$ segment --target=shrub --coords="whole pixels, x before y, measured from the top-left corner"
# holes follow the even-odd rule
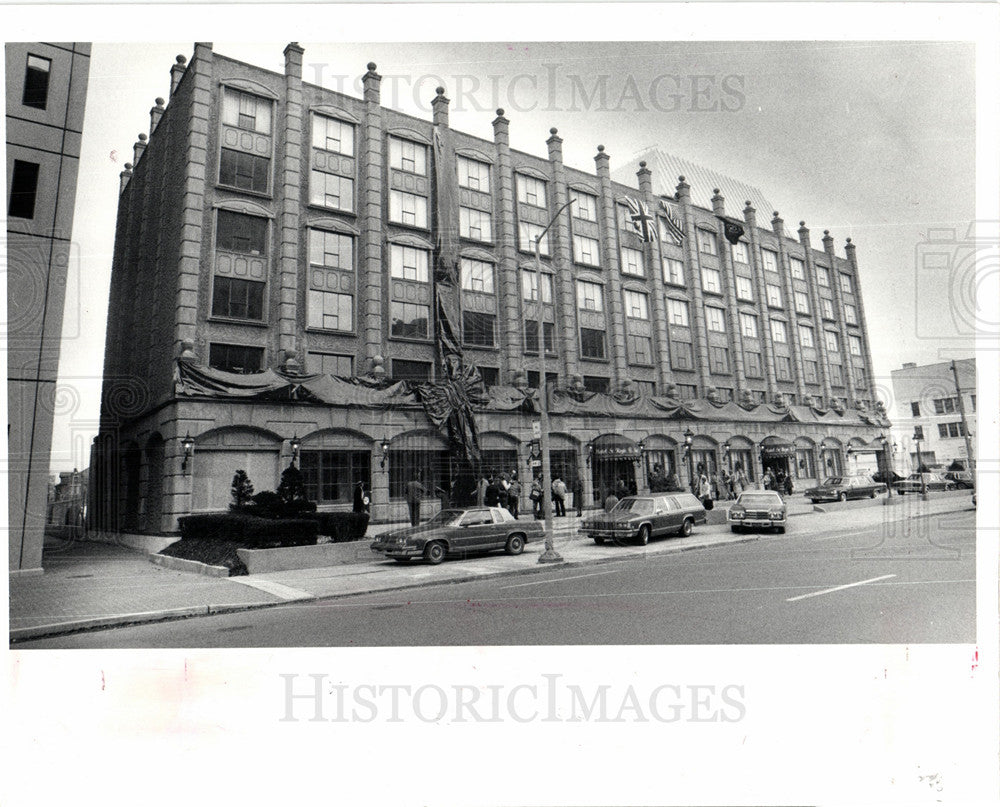
[[[234,503],[230,505],[231,509],[239,509],[252,499],[254,491],[253,486],[245,470],[240,469],[235,472],[231,485],[231,490]]]
[[[358,513],[352,512],[320,512],[311,516],[316,520],[319,534],[329,536],[334,543],[355,541],[363,538],[366,532],[370,516],[367,512]]]
[[[235,551],[241,546],[238,542],[215,540],[194,540],[182,539],[161,550],[157,554],[205,563],[209,565],[226,567],[229,571],[229,576],[239,576],[248,574],[248,569]]]
[[[181,517],[179,523],[182,539],[199,540],[234,541],[249,547],[312,545],[316,543],[318,525],[314,519],[306,518],[297,519],[289,518],[280,519],[266,518],[243,511],[197,514]]]
[[[277,493],[285,504],[289,506],[293,506],[295,502],[306,501],[305,487],[301,471],[291,463],[282,473],[278,488]]]

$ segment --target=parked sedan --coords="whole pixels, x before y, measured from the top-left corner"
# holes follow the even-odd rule
[[[787,516],[787,507],[781,496],[775,491],[752,491],[743,492],[730,508],[728,518],[732,532],[739,532],[746,528],[773,528],[779,533],[784,533]]]
[[[913,473],[896,485],[897,492],[901,495],[908,493],[918,493],[925,489],[929,491],[934,490],[952,490],[956,489],[956,483],[936,473],[926,472],[922,473]]]
[[[590,518],[583,522],[580,532],[590,537],[598,544],[603,544],[607,538],[621,544],[631,540],[645,546],[651,538],[669,534],[690,535],[695,524],[703,524],[707,520],[704,505],[693,494],[679,492],[666,495],[640,496],[629,496],[622,499],[610,512]]]
[[[961,489],[974,489],[975,485],[974,477],[972,473],[968,471],[952,471],[944,474],[944,478],[955,483],[956,488]]]
[[[827,478],[824,483],[804,491],[805,497],[811,500],[814,504],[821,501],[847,501],[848,499],[873,498],[877,495],[886,492],[887,488],[885,484],[873,481],[871,477],[862,475],[850,475]]]
[[[501,549],[512,556],[522,553],[526,543],[542,539],[544,535],[542,524],[535,522],[521,522],[514,518],[508,510],[497,507],[448,508],[440,511],[429,521],[414,527],[391,531],[380,536],[371,544],[371,549],[400,562],[406,562],[419,556],[431,564],[439,564],[448,556],[456,556]]]

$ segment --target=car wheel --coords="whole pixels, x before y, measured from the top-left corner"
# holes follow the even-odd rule
[[[810,499],[811,503],[815,505],[815,504],[819,503],[820,500],[816,499]]]
[[[602,545],[605,543],[605,539],[602,537],[594,537],[593,539],[596,545]]]
[[[690,518],[685,518],[683,523],[680,529],[680,536],[687,537],[691,535],[693,528],[693,520]]]
[[[955,490],[955,486],[952,484],[946,484],[944,489],[947,491]]]
[[[846,502],[847,500],[847,493],[842,491],[839,496],[838,498],[840,502]]]
[[[444,559],[446,554],[444,545],[436,541],[426,544],[423,555],[424,559],[429,563],[435,565],[440,564]]]
[[[783,526],[778,526],[780,527],[776,527],[776,532],[779,534],[785,534],[785,527]]]
[[[523,552],[525,543],[523,535],[515,534],[509,537],[505,546],[505,552],[510,555],[518,555]]]
[[[869,498],[873,499],[876,497],[876,493],[874,489],[870,492],[870,494]]]
[[[639,544],[644,546],[648,545],[650,537],[650,527],[647,525],[643,525],[640,529],[638,537]]]
[[[741,527],[737,525],[731,525],[731,532],[733,533],[737,533],[741,532]]]

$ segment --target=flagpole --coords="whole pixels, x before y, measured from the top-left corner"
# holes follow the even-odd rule
[[[555,550],[551,492],[551,477],[549,437],[548,397],[547,392],[544,327],[543,289],[540,256],[540,241],[555,223],[564,210],[570,207],[575,200],[571,199],[556,212],[546,226],[535,239],[535,271],[537,295],[538,319],[537,331],[539,352],[539,385],[538,389],[540,416],[541,479],[544,520],[545,549],[538,559],[538,563],[557,563],[563,561],[563,557]]]

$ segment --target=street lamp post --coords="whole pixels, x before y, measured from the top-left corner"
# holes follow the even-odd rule
[[[689,426],[684,433],[684,438],[685,450],[687,455],[689,475],[689,485],[693,493],[697,496],[698,494],[694,477],[693,460],[693,456],[692,447],[694,435]]]
[[[547,392],[544,327],[543,289],[540,256],[540,241],[556,222],[561,214],[576,200],[572,199],[559,208],[535,239],[535,271],[537,294],[538,317],[537,322],[539,382],[538,390],[540,413],[540,443],[542,467],[541,472],[542,495],[544,518],[545,548],[538,561],[540,563],[554,563],[563,561],[562,556],[555,550],[551,492],[548,404]]]
[[[916,458],[917,472],[919,475],[921,483],[921,496],[922,500],[927,500],[926,478],[921,470],[922,464],[921,458],[920,445],[922,438],[918,432],[914,432],[913,438],[916,446]]]

